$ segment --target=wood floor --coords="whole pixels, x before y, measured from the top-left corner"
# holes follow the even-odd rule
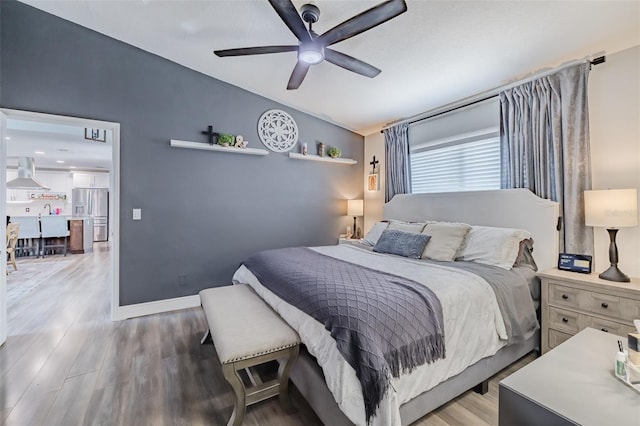
[[[200,307],[117,322],[110,321],[109,258],[108,248],[104,246],[87,255],[67,255],[73,260],[51,275],[52,265],[62,256],[53,256],[38,260],[19,260],[18,269],[22,261],[38,263],[47,278],[9,308],[8,340],[0,349],[0,422],[8,425],[225,425],[232,411],[233,395],[222,375],[213,346],[199,344],[206,327]],[[531,354],[491,380],[488,394],[482,396],[471,391],[420,420],[416,425],[497,425],[497,388],[499,380],[532,360]],[[281,409],[276,398],[248,408],[244,425],[321,425],[318,419],[294,388],[291,396],[298,413],[288,415]],[[9,277],[10,286],[16,284],[16,274]]]

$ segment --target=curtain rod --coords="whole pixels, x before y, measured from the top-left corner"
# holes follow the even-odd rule
[[[407,121],[409,125],[452,112],[457,110],[480,103],[498,96],[500,92],[508,89],[554,73],[566,68],[588,61],[574,61],[565,65],[546,71],[540,72],[521,80],[498,87],[447,105],[433,111],[433,113],[424,113],[420,114],[388,124],[385,128],[380,131],[382,134],[385,129]],[[601,56],[587,62],[594,66],[606,62],[606,56]]]

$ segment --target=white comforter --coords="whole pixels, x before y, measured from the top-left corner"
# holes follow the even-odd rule
[[[399,409],[400,405],[462,371],[482,358],[493,355],[506,344],[507,332],[494,293],[488,283],[474,274],[440,265],[426,264],[421,261],[371,252],[349,245],[314,247],[317,252],[354,263],[402,276],[426,285],[436,294],[442,305],[444,320],[446,358],[418,367],[411,373],[392,380],[392,389],[387,394],[371,422],[373,426],[391,425],[397,426],[401,424]],[[308,350],[317,360],[323,371],[328,387],[342,411],[355,425],[366,425],[362,391],[354,369],[347,363],[337,349],[335,341],[321,323],[281,299],[265,288],[247,268],[241,266],[234,275],[233,282],[249,284],[275,311],[297,331]]]

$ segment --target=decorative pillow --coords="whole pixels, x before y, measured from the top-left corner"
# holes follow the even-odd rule
[[[373,246],[376,244],[382,233],[388,227],[389,223],[387,222],[377,222],[366,235],[361,243]]]
[[[424,228],[426,224],[424,223],[406,222],[394,220],[391,220],[387,229],[392,230],[396,230],[404,232],[420,234]]]
[[[530,268],[534,271],[538,271],[537,265],[532,255],[534,242],[532,238],[521,240],[519,247],[519,251],[515,261],[513,267],[520,267],[522,266]]]
[[[403,232],[402,231],[386,229],[382,233],[373,249],[374,252],[393,254],[412,258],[419,259],[430,237],[427,235],[417,233]]]
[[[485,264],[497,266],[510,271],[517,258],[521,241],[532,237],[529,232],[519,229],[479,226],[472,226],[467,235],[458,253],[458,260],[472,261]]]
[[[421,233],[431,237],[421,257],[441,261],[453,261],[459,248],[463,242],[464,238],[471,227],[467,224],[449,223],[440,222],[438,223],[429,223]]]

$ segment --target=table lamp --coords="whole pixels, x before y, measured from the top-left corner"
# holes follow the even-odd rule
[[[610,237],[609,258],[611,266],[598,276],[602,279],[620,282],[629,282],[630,278],[617,268],[618,258],[618,250],[616,244],[616,235],[620,227],[634,227],[638,225],[637,189],[598,190],[584,191],[585,203],[585,226],[606,227]]]
[[[356,217],[363,216],[364,203],[362,199],[357,199],[353,200],[347,200],[347,216],[353,216],[354,220],[353,231],[353,235],[356,236]]]

